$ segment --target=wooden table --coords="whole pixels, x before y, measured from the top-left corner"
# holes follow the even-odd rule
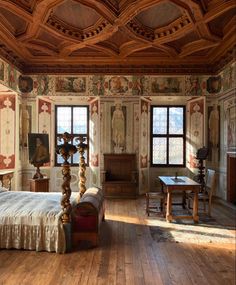
[[[158,177],[162,185],[165,189],[167,194],[167,202],[166,221],[171,222],[173,218],[180,218],[184,219],[186,218],[190,218],[194,220],[194,222],[198,222],[199,221],[198,210],[198,192],[199,192],[201,188],[201,184],[200,184],[185,176],[178,176],[177,179],[175,177],[171,176],[160,176]],[[192,215],[173,216],[172,213],[172,193],[181,191],[184,191],[189,190],[193,192],[194,192],[193,211]]]
[[[10,192],[11,188],[11,181],[13,177],[14,173],[14,171],[8,170],[3,170],[5,171],[0,171],[0,180],[2,185],[0,186],[7,188]]]

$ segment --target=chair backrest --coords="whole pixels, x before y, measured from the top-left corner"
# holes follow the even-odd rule
[[[209,198],[211,198],[213,193],[215,189],[216,183],[216,174],[215,170],[209,169],[207,169],[206,178],[206,185],[205,183],[206,190],[209,196]]]

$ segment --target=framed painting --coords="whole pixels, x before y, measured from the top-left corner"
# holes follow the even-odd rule
[[[28,140],[29,158],[29,162],[34,165],[36,164],[40,164],[42,165],[50,161],[49,148],[49,138],[48,134],[33,133],[29,133],[28,136]]]

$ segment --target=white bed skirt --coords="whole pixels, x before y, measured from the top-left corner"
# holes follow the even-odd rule
[[[43,250],[51,252],[64,253],[66,250],[66,243],[63,225],[60,219],[61,213],[61,207],[60,202],[62,195],[61,193],[39,193],[20,191],[0,191],[0,248],[7,248],[26,249],[39,251],[43,251]]]

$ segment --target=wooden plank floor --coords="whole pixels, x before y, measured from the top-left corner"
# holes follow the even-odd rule
[[[54,253],[14,250],[0,250],[0,285],[88,285],[102,284],[107,285],[117,284],[122,285],[148,285],[195,284],[199,285],[218,284],[235,285],[235,244],[228,245],[220,244],[197,245],[190,243],[157,242],[153,240],[146,224],[148,219],[153,221],[158,218],[154,216],[147,218],[145,214],[145,202],[143,197],[136,200],[108,200],[106,204],[106,220],[102,225],[100,246],[93,249],[88,249],[86,243],[82,243],[75,252],[62,255]],[[217,203],[213,209],[213,215],[219,223],[232,227],[235,223],[235,211]]]

